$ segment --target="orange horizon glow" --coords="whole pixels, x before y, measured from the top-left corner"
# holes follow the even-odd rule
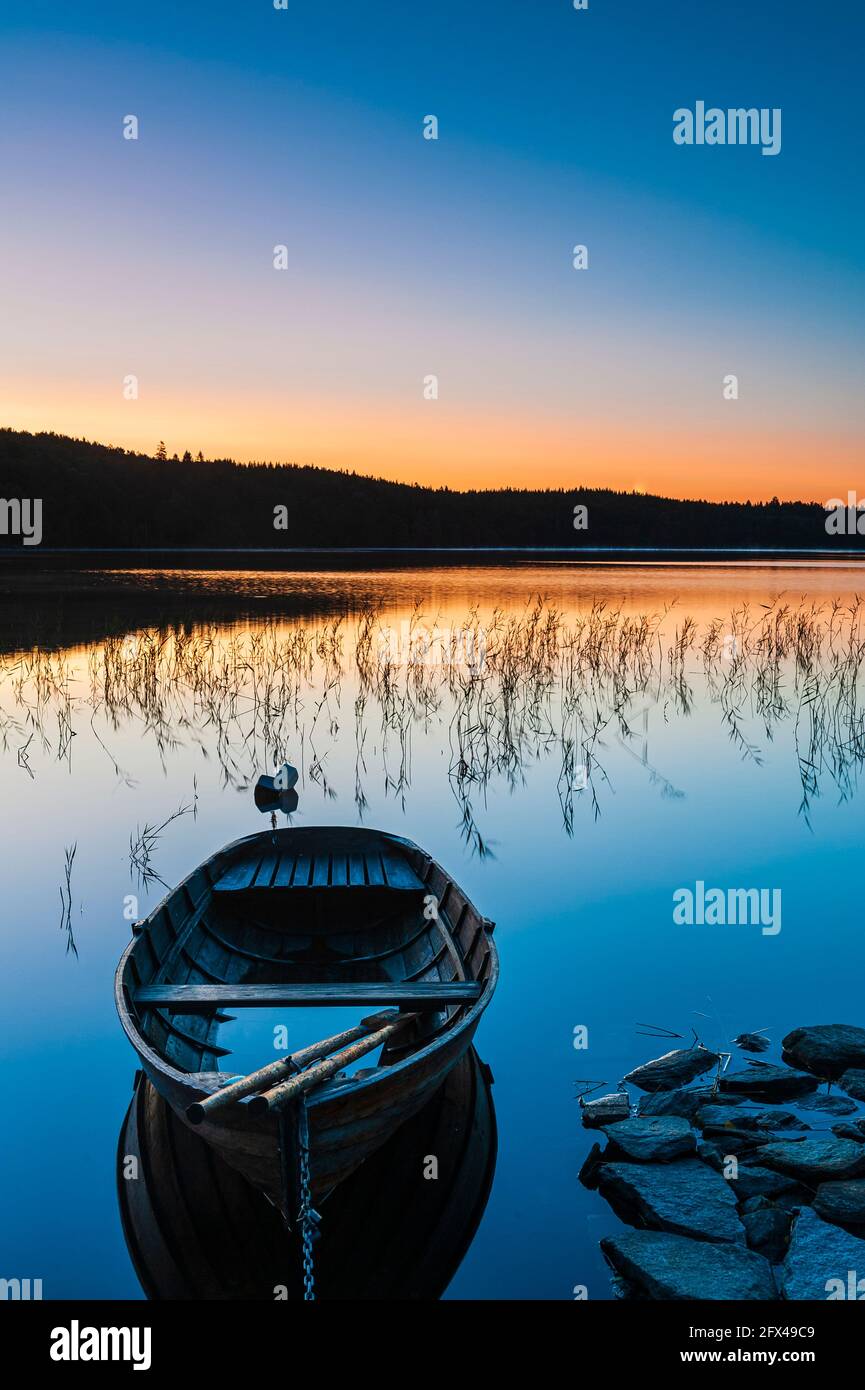
[[[615,422],[463,408],[422,398],[402,407],[346,398],[337,414],[332,399],[285,401],[276,406],[272,398],[179,397],[165,392],[126,402],[117,390],[115,403],[82,383],[44,400],[44,389],[16,392],[16,406],[0,401],[0,424],[34,433],[48,431],[153,455],[162,439],[169,454],[202,451],[203,457],[318,466],[404,483],[464,490],[509,488],[603,488],[675,498],[717,501],[825,501],[845,496],[861,475],[861,446],[852,436],[725,425],[664,427],[660,422]]]
[[[332,21],[308,5],[287,52],[275,37],[273,8],[214,6],[198,38],[212,40],[224,18],[222,59],[162,16],[149,44],[134,13],[114,6],[106,38],[84,22],[72,52],[32,30],[10,36],[6,98],[17,124],[5,147],[3,342],[0,346],[0,424],[103,442],[153,456],[161,439],[171,453],[302,464],[424,486],[465,489],[598,488],[708,501],[806,500],[819,504],[865,492],[861,240],[850,206],[850,173],[858,154],[855,123],[842,129],[833,113],[846,88],[814,106],[812,77],[787,93],[798,108],[780,158],[763,160],[752,150],[680,149],[669,124],[694,45],[646,20],[629,73],[633,100],[609,103],[610,74],[620,74],[622,37],[591,22],[565,25],[563,6],[517,6],[496,30],[502,52],[481,23],[466,24],[466,72],[452,73],[452,38],[407,20],[373,45],[358,6],[342,6],[345,31],[364,35],[356,49],[333,44]],[[414,77],[420,57],[452,74],[440,142],[424,139]],[[121,121],[135,91],[142,107],[140,139],[127,139]],[[747,42],[725,80],[751,83],[754,56]],[[581,66],[576,118],[573,44],[587,42],[599,61]],[[393,83],[381,81],[382,51],[401,55]],[[523,45],[530,31],[543,46],[527,67]],[[122,396],[130,375],[140,383],[138,400]],[[439,399],[424,399],[424,383],[435,376]],[[577,266],[573,247],[586,244],[589,261]],[[521,81],[502,81],[510,60]]]

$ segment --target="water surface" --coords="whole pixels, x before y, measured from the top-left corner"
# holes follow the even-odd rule
[[[723,1047],[740,1031],[767,1028],[775,1058],[782,1034],[802,1023],[863,1020],[861,998],[862,640],[856,565],[557,565],[316,573],[128,574],[63,586],[4,613],[0,675],[2,1112],[6,1118],[0,1188],[1,1274],[43,1278],[45,1297],[139,1297],[116,1214],[114,1151],[136,1064],[113,1014],[112,976],[133,916],[144,916],[172,884],[223,843],[266,826],[251,802],[254,779],[286,758],[300,767],[298,825],[364,823],[411,837],[442,862],[497,926],[502,981],[477,1037],[478,1052],[492,1066],[499,1133],[498,1169],[486,1216],[448,1295],[469,1298],[568,1298],[579,1283],[596,1299],[612,1296],[596,1242],[619,1224],[602,1201],[575,1180],[592,1137],[579,1126],[578,1082],[613,1088],[627,1069],[669,1047],[639,1035],[646,1022]],[[672,893],[702,880],[710,886],[781,889],[782,930],[770,936],[759,925],[683,927],[673,923]],[[237,1065],[257,1066],[272,1057],[271,1017],[233,1025]],[[289,1019],[298,1046],[310,1020]],[[573,1048],[578,1027],[588,1028],[588,1050]],[[74,848],[67,900],[64,856]]]

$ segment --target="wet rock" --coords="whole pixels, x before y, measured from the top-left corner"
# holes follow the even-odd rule
[[[744,1222],[744,1214],[768,1209],[772,1208],[773,1204],[769,1199],[763,1196],[754,1196],[744,1200],[740,1205],[740,1213]]]
[[[854,1113],[857,1108],[855,1101],[845,1097],[830,1095],[809,1096],[800,1101],[800,1108],[810,1111],[817,1111],[836,1116],[842,1116]]]
[[[708,1141],[698,1138],[696,1152],[700,1159],[719,1172],[723,1170],[727,1155],[726,1148],[714,1141]]]
[[[758,1165],[747,1165],[739,1163],[737,1176],[730,1180],[730,1185],[740,1201],[759,1196],[775,1200],[792,1194],[807,1201],[810,1195],[795,1179],[786,1174],[769,1170]]]
[[[735,1242],[744,1241],[744,1230],[735,1209],[736,1198],[723,1177],[698,1159],[683,1158],[659,1167],[632,1163],[603,1163],[598,1172],[598,1188],[623,1220],[632,1220],[635,1215],[651,1228],[688,1236],[699,1240]]]
[[[696,1122],[701,1128],[723,1126],[730,1126],[738,1130],[754,1130],[758,1131],[787,1129],[798,1130],[806,1130],[810,1127],[790,1111],[779,1109],[752,1109],[739,1105],[706,1105],[696,1112]]]
[[[793,1226],[789,1247],[781,1275],[781,1288],[784,1297],[791,1300],[826,1300],[832,1298],[856,1297],[857,1272],[865,1271],[865,1240],[850,1234],[838,1226],[822,1220],[807,1206],[799,1212]],[[850,1293],[850,1272],[854,1275]]]
[[[761,1254],[773,1264],[780,1263],[786,1252],[793,1217],[792,1213],[775,1206],[768,1205],[760,1209],[742,1213],[741,1219],[746,1231],[747,1246]]]
[[[592,1147],[579,1172],[578,1179],[583,1185],[590,1189],[595,1189],[597,1185],[597,1172],[602,1160],[601,1156],[602,1152],[600,1144],[596,1142]]]
[[[811,1186],[827,1181],[853,1178],[865,1173],[865,1152],[862,1145],[848,1140],[826,1136],[805,1138],[799,1142],[782,1141],[763,1146],[760,1151],[760,1164],[773,1170],[783,1173]]]
[[[733,1155],[742,1154],[748,1151],[757,1149],[761,1146],[778,1142],[778,1132],[744,1129],[732,1126],[719,1126],[706,1126],[703,1132],[706,1140],[715,1143],[727,1153]],[[801,1141],[806,1136],[797,1134],[790,1136],[789,1142]]]
[[[621,1120],[626,1120],[630,1114],[630,1098],[626,1092],[617,1092],[589,1101],[581,1101],[581,1114],[584,1127],[595,1128]]]
[[[724,1093],[763,1102],[790,1100],[815,1091],[819,1083],[815,1077],[802,1072],[791,1070],[787,1067],[765,1065],[752,1063],[747,1070],[722,1076],[720,1080],[720,1089]]]
[[[816,1214],[826,1221],[839,1225],[861,1227],[865,1226],[865,1179],[820,1184],[813,1203],[813,1208]]]
[[[662,1091],[641,1096],[638,1103],[638,1115],[645,1116],[676,1115],[691,1121],[702,1106],[712,1103],[720,1103],[710,1087],[699,1087],[691,1089],[680,1088],[670,1091]]]
[[[782,1058],[788,1065],[806,1070],[819,1077],[836,1079],[849,1069],[865,1068],[865,1029],[850,1024],[827,1024],[796,1028],[782,1039]]]
[[[839,1124],[832,1127],[832,1133],[838,1137],[862,1144],[865,1140],[865,1120],[860,1119],[851,1122]]]
[[[760,1033],[742,1033],[732,1040],[733,1044],[742,1050],[753,1053],[761,1053],[765,1051],[769,1048],[769,1040]]]
[[[646,1298],[669,1301],[698,1300],[775,1300],[777,1291],[770,1266],[764,1257],[742,1245],[713,1245],[678,1235],[652,1231],[632,1231],[601,1240],[601,1249],[612,1268]]]
[[[865,1101],[865,1070],[852,1068],[843,1072],[838,1081],[838,1085],[850,1096],[859,1101]]]
[[[695,1136],[687,1120],[676,1116],[638,1117],[605,1127],[604,1131],[613,1149],[617,1150],[630,1159],[637,1162],[669,1162],[688,1153],[693,1153],[696,1146]]]
[[[682,1087],[692,1080],[715,1067],[719,1060],[717,1055],[702,1047],[696,1046],[689,1049],[672,1051],[637,1068],[625,1076],[624,1080],[647,1092],[667,1091]]]

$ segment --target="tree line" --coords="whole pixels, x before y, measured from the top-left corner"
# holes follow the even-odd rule
[[[865,549],[865,536],[827,536],[825,507],[815,502],[731,502],[685,501],[600,488],[475,490],[462,492],[393,482],[350,472],[287,464],[240,464],[229,458],[205,460],[201,453],[168,459],[163,445],[154,457],[52,433],[33,434],[0,429],[0,498],[42,498],[44,547],[203,547],[207,548],[336,547],[612,547]],[[0,535],[0,547],[20,545],[15,537]]]

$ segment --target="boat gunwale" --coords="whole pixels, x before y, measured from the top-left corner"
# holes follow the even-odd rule
[[[347,1096],[368,1093],[381,1084],[410,1070],[470,1028],[475,1029],[494,992],[499,978],[498,950],[487,926],[488,919],[480,913],[451,874],[414,842],[404,837],[366,827],[321,827],[300,827],[275,832],[279,836],[294,835],[298,831],[357,832],[401,845],[422,856],[460,890],[468,908],[485,931],[490,967],[480,996],[454,1024],[443,1029],[423,1047],[411,1052],[404,1058],[356,1079],[349,1078],[332,1088],[325,1087],[321,1093],[310,1092],[307,1105],[311,1108],[344,1101]],[[268,838],[270,832],[259,831],[229,843],[198,865],[154,906],[122,953],[115,972],[114,986],[115,1006],[125,1034],[142,1062],[198,1101],[211,1094],[212,1090],[193,1083],[191,1077],[202,1074],[182,1071],[171,1065],[145,1038],[134,1020],[125,977],[131,956],[141,932],[146,931],[150,922],[171,902],[196,875],[224,857],[228,858],[243,846],[263,837]],[[206,894],[213,897],[215,885],[211,882]]]

